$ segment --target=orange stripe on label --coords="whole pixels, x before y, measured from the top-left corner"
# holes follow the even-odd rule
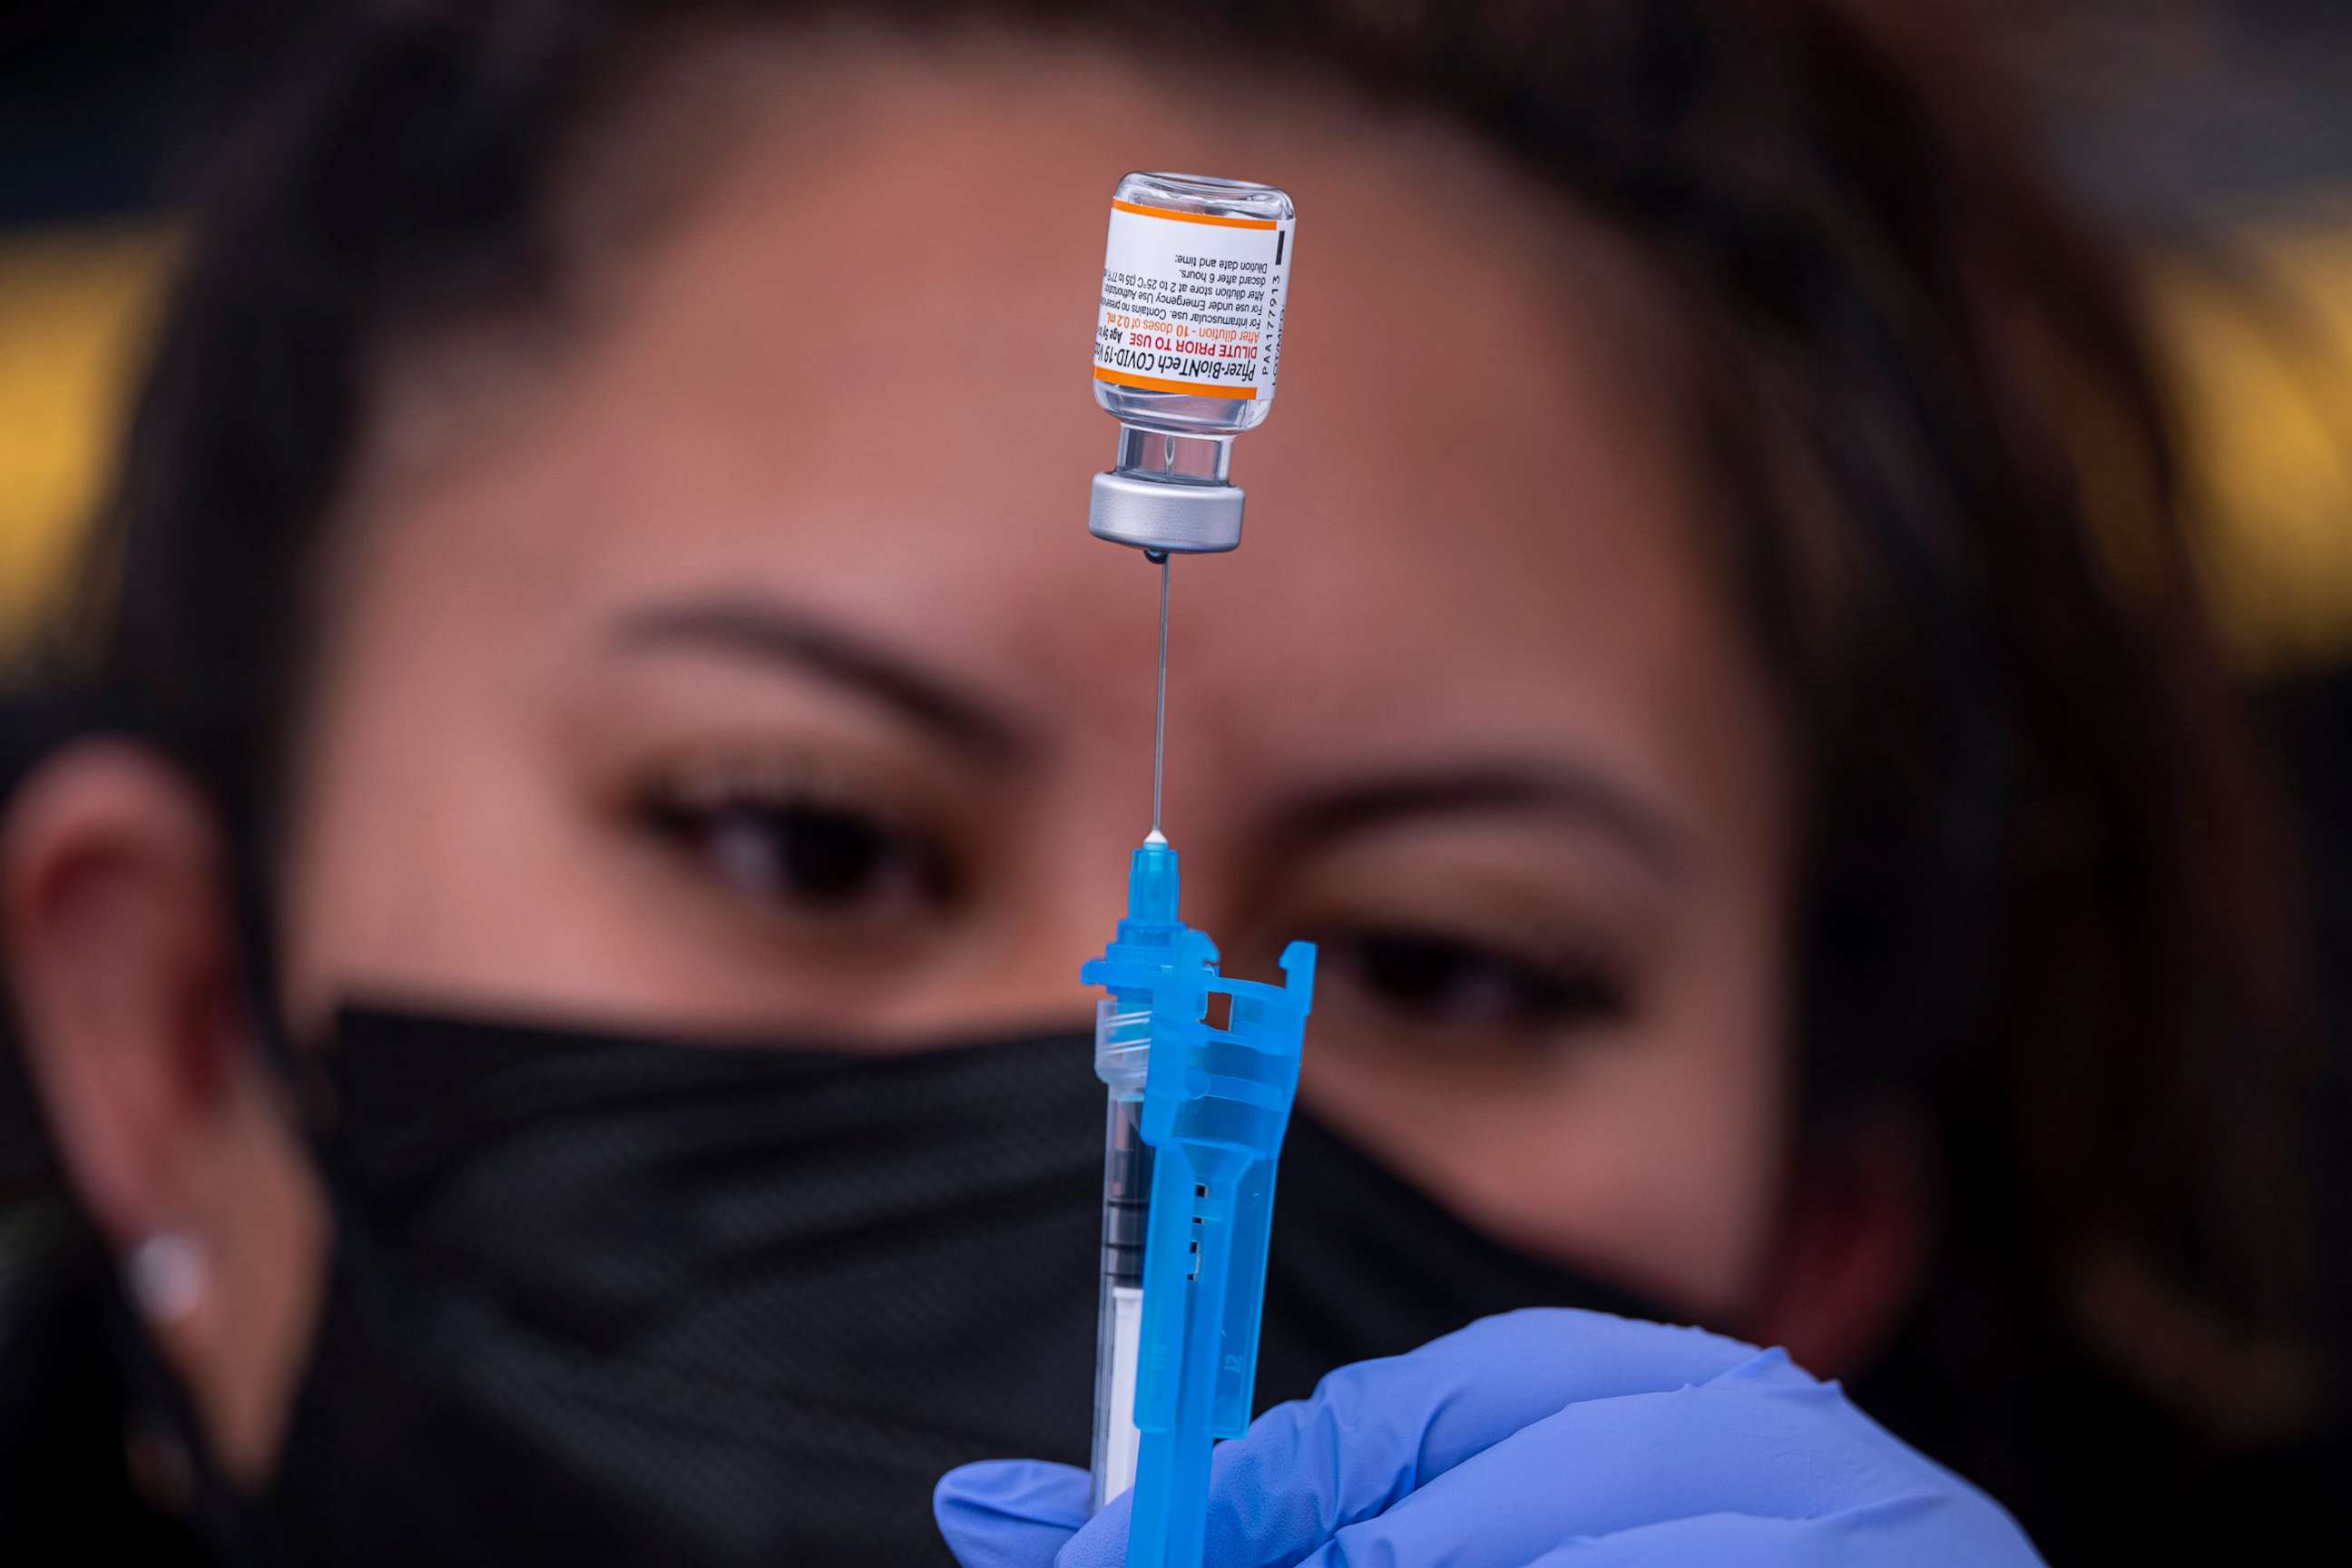
[[[1233,400],[1254,400],[1258,396],[1257,388],[1225,386],[1142,375],[1097,366],[1093,373],[1097,380],[1127,387]]]
[[[1271,231],[1278,227],[1276,220],[1249,218],[1186,212],[1141,205],[1114,198],[1112,205],[1116,210],[1158,218],[1212,226]]]

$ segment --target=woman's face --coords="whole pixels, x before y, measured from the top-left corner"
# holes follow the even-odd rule
[[[1737,1311],[1765,1266],[1784,1153],[1788,792],[1765,689],[1708,551],[1646,341],[1653,309],[1605,239],[1462,143],[1332,102],[1265,112],[1168,96],[1103,60],[970,47],[919,60],[851,49],[776,82],[670,214],[546,364],[430,348],[394,382],[331,569],[286,885],[287,976],[298,1024],[315,1030],[345,994],[418,996],[702,1026],[849,1029],[881,1049],[945,1033],[1087,1018],[1076,966],[1108,940],[1149,811],[1158,574],[1086,532],[1087,486],[1116,435],[1090,398],[1086,351],[1109,188],[1133,164],[1263,178],[1286,186],[1303,215],[1278,407],[1234,457],[1251,502],[1244,548],[1173,565],[1165,826],[1184,858],[1186,916],[1220,941],[1230,973],[1269,978],[1285,941],[1323,944],[1303,1100],[1495,1235],[1601,1270],[1703,1316]]]

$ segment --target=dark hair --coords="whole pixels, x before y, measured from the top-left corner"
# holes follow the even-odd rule
[[[2000,1273],[2011,1304],[2036,1322],[2062,1321],[2102,1268],[2168,1281],[2222,1323],[2267,1332],[2287,1321],[2299,1277],[2293,927],[2277,818],[2199,613],[2188,558],[2189,510],[2128,279],[2032,174],[1954,37],[1817,0],[1601,0],[1571,5],[1378,0],[942,3],[860,7],[899,19],[982,17],[1118,40],[1178,29],[1383,100],[1431,106],[1619,232],[1675,310],[1688,409],[1757,637],[1785,691],[1804,786],[1801,1041],[1811,1114],[1825,1119],[1893,1089],[1937,1107],[1957,1163],[1955,1248],[2025,1261]],[[387,342],[555,295],[570,262],[550,208],[588,129],[637,81],[651,40],[680,21],[771,21],[825,8],[749,0],[481,0],[340,10],[234,142],[195,220],[115,494],[95,544],[88,659],[107,699],[179,752],[241,832],[257,839],[301,654],[303,571],[370,414],[373,367]]]

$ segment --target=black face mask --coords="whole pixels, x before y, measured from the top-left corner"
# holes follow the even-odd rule
[[[299,1563],[948,1562],[929,1509],[937,1477],[966,1459],[1024,1455],[1086,1463],[1094,1357],[1103,1102],[1086,1036],[1007,1040],[882,1058],[761,1045],[701,1046],[356,1011],[324,1054],[334,1129],[321,1142],[340,1226],[325,1309],[271,1492],[259,1500],[211,1499],[210,1526],[234,1555]],[[1643,1310],[1625,1296],[1486,1240],[1302,1113],[1289,1132],[1276,1208],[1257,1394],[1260,1407],[1304,1394],[1333,1366],[1404,1351],[1486,1313],[1538,1303]]]

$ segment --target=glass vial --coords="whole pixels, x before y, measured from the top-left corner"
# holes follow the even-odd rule
[[[1277,188],[1248,182],[1182,174],[1134,173],[1121,179],[1113,195],[1093,364],[1096,399],[1121,426],[1114,467],[1096,479],[1089,523],[1093,533],[1154,552],[1229,551],[1239,543],[1244,495],[1228,479],[1233,437],[1261,424],[1270,412],[1279,367],[1295,218],[1291,199]]]

